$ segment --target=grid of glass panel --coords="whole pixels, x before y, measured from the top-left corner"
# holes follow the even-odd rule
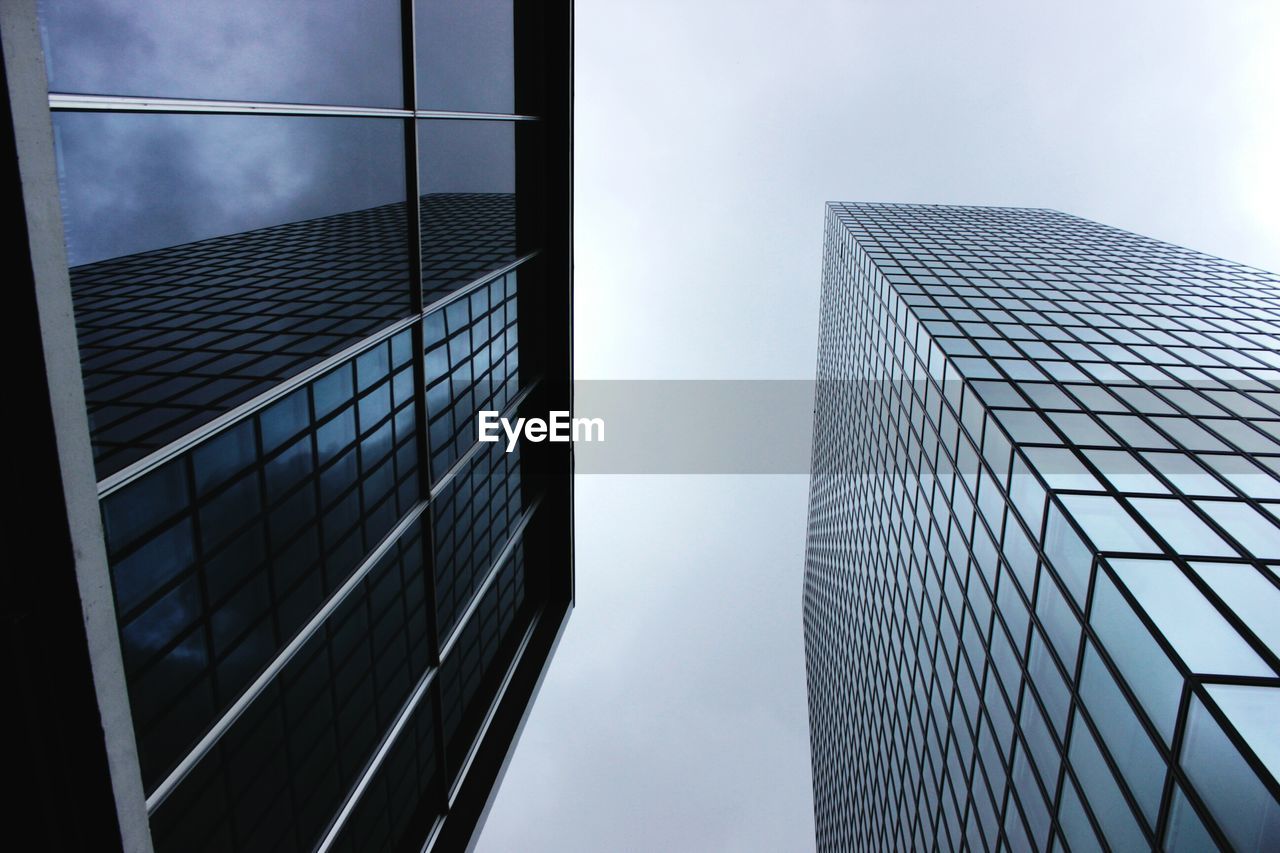
[[[405,329],[103,499],[102,507],[126,670],[145,781],[153,786],[185,753],[420,498],[411,337]]]
[[[493,701],[501,681],[517,650],[517,642],[533,617],[526,587],[526,565],[523,539],[517,538],[507,559],[501,564],[479,603],[474,618],[469,621],[439,669],[439,683],[432,683],[433,699],[443,697],[446,761],[437,761],[434,740],[435,703],[421,702],[406,726],[407,733],[389,753],[330,849],[358,853],[394,850],[397,838],[422,836],[438,814],[443,802],[441,764],[446,764],[450,785],[459,772],[485,712]],[[459,724],[469,726],[464,737],[459,737]],[[421,831],[405,833],[414,824]]]
[[[424,538],[419,524],[406,532],[271,684],[157,812],[152,825],[157,850],[201,850],[206,838],[223,838],[231,850],[257,843],[274,850],[311,851],[413,688],[432,664]]]
[[[167,3],[41,0],[39,11],[49,72],[62,213],[110,571],[153,840],[157,850],[312,850],[324,839],[362,849],[424,840],[446,804],[443,781],[457,775],[470,744],[453,741],[460,709],[482,718],[492,697],[479,688],[505,673],[514,623],[527,620],[523,548],[513,540],[529,521],[533,504],[519,453],[476,443],[475,411],[488,407],[511,415],[522,389],[518,348],[517,277],[529,269],[517,255],[517,150],[538,131],[538,117],[515,115],[514,3],[443,0],[362,3],[284,0],[171,11]]]
[[[477,430],[476,420],[478,411],[502,411],[519,391],[519,368],[517,322],[517,273],[513,271],[474,291],[466,299],[456,299],[442,309],[427,315],[424,332],[426,355],[426,403],[429,433],[432,447],[431,471],[433,480],[440,480],[476,440]]]
[[[1280,278],[1050,210],[835,204],[828,208],[810,528],[806,557],[805,621],[818,842],[825,849],[941,848],[1000,849],[1269,849],[1280,839],[1280,797],[1274,724],[1280,693],[1274,612],[1280,601],[1280,336]]]
[[[452,631],[483,580],[491,560],[500,552],[528,504],[527,490],[521,478],[521,460],[519,448],[507,453],[503,442],[486,445],[434,500],[431,509],[435,531],[434,550],[437,620],[442,637]]]

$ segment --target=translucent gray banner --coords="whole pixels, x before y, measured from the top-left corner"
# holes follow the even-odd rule
[[[582,419],[574,449],[578,474],[809,474],[816,384],[813,380],[582,380],[575,383],[574,418]],[[1019,406],[993,412],[1015,443],[1042,446],[1028,451],[1031,464],[1057,488],[1093,488],[1094,478],[1082,469],[1078,454],[1052,449],[1081,444],[1095,448],[1085,454],[1104,476],[1124,479],[1141,474],[1139,456],[1160,471],[1193,464],[1178,457],[1190,452],[1178,437],[1188,430],[1212,430],[1222,436],[1202,438],[1224,453],[1212,457],[1213,467],[1226,478],[1274,476],[1258,467],[1257,451],[1280,452],[1280,419],[1241,419],[1225,408],[1216,416],[1193,416],[1162,401],[1152,393],[1166,389],[1156,385],[1111,387],[1117,399],[1093,412],[1062,397],[1060,406],[1049,412],[1016,398],[1018,383],[1007,383],[1008,399],[995,395],[996,406]],[[883,390],[861,387],[872,380],[824,380],[822,398],[856,419],[856,408],[883,397]],[[944,397],[954,409],[961,406],[964,383],[947,381],[926,390],[927,382],[898,383],[897,393],[913,393],[936,413]],[[1256,395],[1259,389],[1239,384],[1211,389],[1225,407],[1242,390]],[[976,457],[964,452],[954,463],[962,474],[976,474]],[[1119,397],[1134,397],[1141,409],[1121,403]],[[524,411],[526,417],[550,418],[551,413]],[[502,428],[494,424],[493,437],[506,442]],[[560,431],[573,431],[567,422]]]
[[[600,419],[604,421],[604,441],[576,441],[574,449],[577,474],[805,474],[809,472],[815,382],[796,380],[585,380],[575,382],[574,417]]]

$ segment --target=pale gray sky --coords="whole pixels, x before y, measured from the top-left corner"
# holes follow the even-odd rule
[[[1040,3],[901,0],[770,2],[576,0],[576,370],[579,378],[812,378],[815,359],[823,202],[829,199],[1051,207],[1257,266],[1280,271],[1280,112],[1280,4],[1238,0]],[[800,602],[808,479],[796,476],[612,477],[579,477],[577,504],[577,604],[479,841],[480,851],[805,850],[813,845]]]

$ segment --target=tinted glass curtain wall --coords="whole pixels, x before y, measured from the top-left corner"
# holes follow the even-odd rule
[[[817,839],[820,849],[1263,851],[1280,849],[1280,288],[1277,276],[1050,210],[834,203],[828,205],[804,607]]]
[[[64,480],[91,482],[101,520],[64,506],[72,534],[85,529],[106,562],[96,591],[78,563],[80,607],[106,609],[116,636],[82,636],[107,730],[107,776],[123,846],[173,850],[399,850],[465,842],[480,817],[572,600],[569,450],[477,444],[476,411],[569,408],[571,8],[526,2],[261,2],[222,4],[43,0],[5,9],[5,70],[17,153],[53,166],[43,177],[28,165],[18,203],[31,234],[33,286],[44,352],[57,334],[78,345],[78,369],[44,377],[56,427],[88,439],[79,470],[65,440],[55,462]],[[71,380],[84,389],[78,420],[57,408],[57,386]],[[42,273],[40,249],[56,237],[62,264]],[[70,316],[56,317],[49,299],[69,297]],[[110,724],[123,710],[131,742]],[[31,213],[54,201],[53,223]]]

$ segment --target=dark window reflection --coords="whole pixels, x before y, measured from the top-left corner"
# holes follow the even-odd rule
[[[421,527],[414,524],[228,731],[158,811],[153,824],[157,850],[167,853],[205,849],[205,838],[236,839],[232,849],[246,849],[255,842],[275,851],[308,851],[314,848],[386,732],[430,666],[429,613]],[[430,713],[419,723],[428,736],[407,727],[400,736],[406,747],[391,766],[412,776],[406,804],[393,800],[395,818],[412,814],[415,799],[433,782],[435,763]],[[399,784],[399,776],[393,776],[365,797]]]
[[[363,0],[356,9],[348,0],[246,0],[234,3],[191,0],[44,0],[40,3],[50,88],[56,92],[394,107],[403,106],[400,40],[400,4],[394,0]]]
[[[99,477],[107,475],[410,312],[402,127],[397,121],[332,118],[142,115],[59,113],[55,117],[64,212],[80,346]]]
[[[509,665],[520,633],[527,625],[525,561],[523,543],[518,541],[513,551],[483,595],[475,612],[464,625],[455,645],[441,664],[439,679],[442,706],[445,749],[451,775],[457,772]]]
[[[516,271],[512,271],[428,314],[424,326],[425,368],[428,440],[432,481],[439,481],[478,439],[476,417],[479,410],[503,411],[519,390],[519,369]]]
[[[335,853],[375,853],[418,848],[438,814],[442,795],[439,763],[435,750],[437,721],[434,712],[433,698],[428,691],[418,703],[337,836],[331,850]]]
[[[437,619],[441,642],[445,642],[483,583],[494,561],[501,552],[526,508],[519,449],[507,454],[498,442],[473,458],[467,469],[459,472],[432,502]]]
[[[516,259],[516,213],[515,124],[503,121],[424,120],[419,122],[419,171],[421,191],[424,299],[428,302]]]
[[[418,0],[415,4],[417,95],[419,109],[509,113],[514,112],[514,75],[513,20],[511,0]]]
[[[127,679],[145,785],[150,791],[420,498],[410,332],[405,330],[104,499],[102,507]]]

